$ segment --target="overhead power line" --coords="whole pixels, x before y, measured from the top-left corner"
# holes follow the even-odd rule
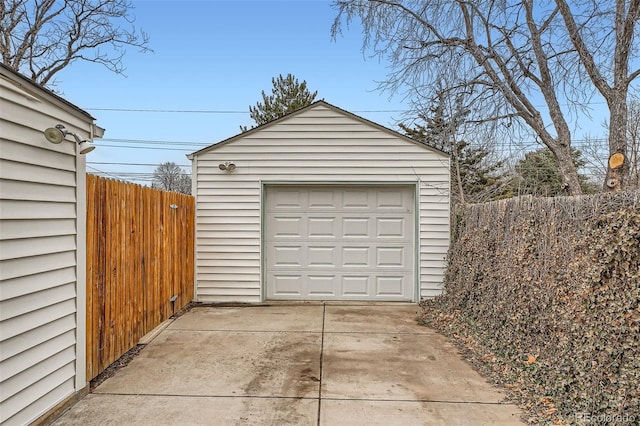
[[[154,151],[175,151],[188,153],[193,152],[205,147],[214,145],[200,142],[147,140],[133,139],[100,139],[96,141],[97,147],[106,148],[139,149]],[[518,148],[543,147],[541,143],[534,141],[520,141],[518,142],[506,141],[494,142],[488,145],[498,148],[507,148],[514,147]],[[606,144],[607,139],[603,138],[594,138],[590,139],[573,139],[572,146],[576,148],[581,148],[590,147],[598,144],[602,145]],[[102,143],[108,141],[113,143]]]
[[[161,147],[139,146],[116,145],[106,144],[99,144],[98,146],[102,148],[103,147],[119,148],[132,149],[136,149],[157,150],[176,151],[191,152],[198,149],[171,148]]]
[[[136,139],[122,138],[118,139],[112,138],[101,138],[96,140],[99,142],[108,142],[130,144],[168,145],[182,145],[196,147],[205,147],[215,145],[215,143],[196,141],[161,140],[145,139]],[[590,142],[594,143],[596,142],[600,143],[608,141],[608,139],[604,137],[590,138],[572,139],[572,144]],[[513,145],[517,143],[524,144],[540,144],[540,142],[533,140],[521,141],[514,142],[510,141],[502,142],[494,142],[494,144],[503,145]]]
[[[89,165],[87,165],[87,169],[88,168],[99,174],[103,176],[106,176],[114,178],[119,179],[119,176],[115,174],[109,173],[111,172],[106,172],[102,170],[96,168]]]
[[[111,108],[105,107],[84,107],[83,109],[90,111],[126,112],[155,113],[173,113],[196,114],[250,114],[249,110],[219,109],[173,109],[151,108],[133,108],[115,107]],[[350,110],[350,112],[357,113],[390,113],[407,112],[412,108],[408,107],[404,109],[360,109]],[[592,101],[582,105],[585,106],[606,105],[606,101]],[[548,106],[544,104],[535,104],[534,108],[548,108]],[[567,102],[565,103],[561,103],[562,106],[570,106],[574,104]]]
[[[149,166],[156,167],[160,165],[160,163],[133,163],[111,162],[101,162],[87,161],[86,165],[110,165],[133,166]],[[182,167],[191,167],[191,165],[189,164],[176,164],[177,166]]]
[[[226,110],[186,110],[164,109],[144,109],[122,108],[84,108],[85,110],[96,111],[126,112],[135,112],[158,113],[186,113],[209,114],[248,114],[248,111]]]
[[[207,146],[212,144],[204,142],[184,141],[157,140],[137,139],[123,139],[107,138],[103,138],[98,140],[102,141],[120,143],[141,143],[146,144],[169,145],[177,145],[200,146]]]
[[[249,114],[249,111],[231,110],[189,110],[167,109],[161,109],[115,108],[86,107],[85,110],[92,111],[126,112],[162,113],[181,113],[204,114]],[[405,110],[395,109],[391,109],[389,110],[352,110],[353,113],[382,113],[405,112]]]

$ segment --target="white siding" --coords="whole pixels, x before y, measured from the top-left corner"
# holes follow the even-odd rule
[[[91,137],[92,119],[49,93],[21,79],[4,69],[0,69],[0,199],[0,424],[25,424],[33,421],[86,385],[84,369],[84,250],[84,158],[76,155],[76,144],[68,140],[56,146],[46,141],[42,131],[59,123],[87,138]]]
[[[325,183],[418,184],[419,229],[418,262],[419,297],[432,296],[441,293],[445,258],[449,241],[449,161],[446,155],[412,142],[321,102],[305,110],[196,154],[193,159],[194,187],[197,199],[196,220],[196,298],[204,302],[219,302],[226,301],[259,302],[263,299],[261,268],[262,197],[263,185],[271,183]],[[232,160],[238,167],[232,172],[219,171],[218,164]]]

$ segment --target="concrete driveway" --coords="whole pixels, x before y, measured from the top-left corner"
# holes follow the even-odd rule
[[[461,359],[456,348],[444,337],[416,322],[418,307],[413,304],[372,304],[368,305],[326,304],[279,304],[268,306],[227,307],[197,307],[175,320],[144,348],[136,358],[68,411],[54,424],[63,425],[141,424],[166,425],[431,425],[520,425],[520,412],[515,406],[503,403],[504,393],[489,384]]]

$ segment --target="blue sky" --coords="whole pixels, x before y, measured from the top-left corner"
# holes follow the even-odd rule
[[[59,83],[56,88],[66,99],[91,113],[106,131],[104,138],[96,141],[97,149],[87,156],[88,172],[149,184],[153,169],[162,162],[173,161],[190,173],[190,163],[184,155],[239,133],[241,125],[252,125],[247,109],[261,99],[261,91],[271,92],[272,77],[293,73],[300,81],[306,80],[311,91],[317,90],[319,98],[393,129],[408,107],[403,94],[380,93],[377,82],[384,80],[389,70],[387,64],[362,52],[362,32],[358,22],[354,22],[334,41],[329,31],[336,15],[330,0],[186,1],[160,0],[133,0],[136,26],[148,33],[153,53],[142,53],[130,47],[124,59],[126,77],[112,73],[100,65],[76,62],[56,76]],[[607,118],[602,100],[596,95],[591,116],[568,117],[574,125],[574,144],[580,148],[580,137],[603,137],[602,121]],[[530,150],[540,146],[528,139],[513,153],[521,156],[523,144]],[[500,143],[510,152],[511,142]],[[149,143],[143,141],[166,141],[170,143]]]
[[[330,28],[336,14],[328,0],[266,1],[134,1],[137,26],[145,30],[150,37],[150,47],[156,52],[144,54],[129,48],[125,57],[126,77],[112,73],[99,65],[77,62],[58,74],[58,90],[66,99],[91,113],[106,132],[103,140],[96,140],[97,149],[88,155],[89,172],[100,170],[115,176],[138,178],[123,173],[152,173],[155,166],[133,166],[101,163],[142,163],[158,164],[169,160],[187,166],[186,154],[239,133],[239,126],[252,124],[247,108],[260,100],[262,89],[270,93],[272,77],[293,73],[300,81],[306,80],[310,89],[318,91],[318,98],[392,128],[406,106],[402,96],[376,91],[377,81],[383,80],[388,71],[384,63],[365,57],[361,51],[362,34],[356,22],[335,41],[331,39]],[[229,113],[113,111],[108,110],[234,111]],[[188,142],[193,144],[171,145],[145,144],[137,140]]]

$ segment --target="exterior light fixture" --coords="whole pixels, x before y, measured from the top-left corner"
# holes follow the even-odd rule
[[[46,139],[51,143],[56,144],[60,144],[64,140],[67,135],[73,136],[75,140],[79,147],[80,154],[86,154],[94,150],[95,146],[91,145],[89,141],[80,139],[77,133],[70,132],[61,124],[59,124],[54,127],[48,128],[43,132]]]
[[[95,148],[95,146],[88,144],[90,143],[86,140],[82,140],[84,141],[79,142],[80,154],[86,154],[89,152],[93,151]]]
[[[56,144],[60,144],[64,139],[67,133],[67,132],[64,126],[59,124],[52,128],[48,128],[44,131],[44,135],[47,140],[51,143]]]
[[[223,171],[227,171],[230,172],[235,170],[236,169],[236,165],[231,161],[226,161],[228,162],[220,163],[219,165],[219,169]]]

